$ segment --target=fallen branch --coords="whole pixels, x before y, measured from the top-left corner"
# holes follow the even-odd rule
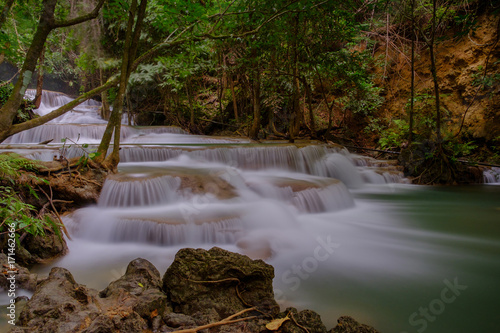
[[[257,318],[257,316],[253,316],[236,319],[233,320],[233,318],[238,316],[247,312],[256,310],[256,308],[252,307],[253,308],[248,308],[238,312],[225,318],[220,321],[204,325],[189,329],[185,329],[177,331],[174,332],[179,333],[195,333],[205,329],[207,329],[219,326],[231,324],[252,319]]]

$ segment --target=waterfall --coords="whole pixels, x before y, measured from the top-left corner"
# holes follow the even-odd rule
[[[124,176],[116,175],[112,175],[107,178],[104,184],[99,198],[98,205],[102,207],[118,207],[145,206],[176,202],[180,199],[177,194],[181,181],[178,177],[163,176],[151,178],[138,176],[125,178]]]
[[[483,175],[484,183],[489,184],[500,184],[500,167],[492,167],[492,168],[484,170],[483,173]]]
[[[157,244],[163,246],[178,244],[244,244],[245,248],[250,249],[249,240],[263,233],[274,239],[284,230],[297,228],[304,217],[321,214],[331,214],[356,207],[350,190],[364,187],[367,183],[378,184],[404,181],[402,173],[389,163],[351,154],[344,147],[321,144],[294,144],[273,142],[256,144],[247,139],[191,135],[179,128],[166,126],[140,127],[122,125],[119,173],[106,178],[97,206],[80,209],[64,219],[75,237],[96,242],[124,242]],[[51,160],[55,156],[76,157],[96,149],[104,133],[106,122],[98,116],[99,102],[90,100],[64,115],[46,124],[12,136],[4,143],[32,158]],[[43,91],[41,107],[35,111],[43,115],[71,101],[70,97],[60,93]],[[265,253],[273,253],[274,241],[268,240]],[[28,90],[26,96],[34,98],[35,90]]]

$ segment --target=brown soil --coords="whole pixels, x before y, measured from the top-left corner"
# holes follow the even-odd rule
[[[484,76],[489,77],[500,72],[500,44],[498,40],[500,33],[500,17],[486,13],[478,17],[476,29],[471,30],[467,35],[460,37],[455,37],[454,32],[449,31],[442,42],[438,42],[436,51],[437,70],[442,99],[444,126],[444,132],[453,135],[459,134],[467,137],[489,141],[500,136],[500,85],[498,81],[489,86],[482,87],[474,84],[475,79],[481,80]],[[386,102],[380,114],[384,119],[406,119],[405,105],[410,100],[410,73],[409,47],[405,50],[391,50],[388,71],[388,81],[379,83],[386,88],[385,94]],[[416,88],[416,96],[427,94],[433,94],[433,85],[430,70],[430,60],[428,50],[423,50],[417,57],[415,78]],[[385,45],[380,43],[379,54],[385,53]],[[463,128],[459,130],[463,120]],[[384,68],[378,70],[383,72]]]

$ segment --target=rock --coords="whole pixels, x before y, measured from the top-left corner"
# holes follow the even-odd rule
[[[202,249],[183,249],[178,252],[173,263],[167,270],[163,278],[163,289],[172,303],[174,311],[198,318],[204,323],[218,321],[246,308],[251,307],[256,307],[261,311],[273,317],[279,313],[279,307],[275,300],[272,285],[274,274],[274,268],[260,260],[253,260],[246,256],[234,253],[215,247],[207,251]]]
[[[70,272],[62,268],[53,268],[50,273],[48,278],[39,284],[32,298],[26,305],[22,311],[16,324],[30,330],[31,332],[48,333],[78,332],[88,327],[91,322],[99,315],[100,309],[97,299],[97,292],[82,285],[77,284]]]
[[[7,255],[3,253],[0,253],[0,265],[1,269],[0,280],[0,291],[4,290],[8,290],[10,286],[10,281],[6,279],[8,279],[13,273],[15,277],[16,290],[23,289],[30,291],[34,291],[36,287],[37,281],[37,274],[31,274],[29,270],[23,267],[16,263],[13,263],[14,269],[11,269],[9,264]],[[9,270],[10,271],[14,272],[9,274]]]
[[[44,263],[66,254],[68,250],[67,245],[63,237],[59,237],[51,231],[46,231],[44,236],[35,236],[28,234],[22,243],[25,250],[29,253],[29,257],[24,259],[23,263],[28,265],[40,263]]]
[[[125,275],[115,281],[111,282],[109,286],[99,293],[103,304],[109,309],[118,307],[123,310],[138,316],[143,319],[144,323],[151,322],[156,317],[165,311],[167,303],[167,296],[162,292],[160,274],[156,268],[148,261],[144,259],[138,258],[129,263]]]
[[[306,328],[309,333],[327,333],[327,330],[322,321],[320,316],[316,312],[309,310],[304,310],[299,312],[294,308],[288,308],[281,314],[284,318],[288,313],[288,317],[292,319],[287,321],[280,327],[280,332],[285,333],[301,333],[306,331],[302,328]],[[296,325],[299,324],[300,326]]]
[[[338,322],[337,326],[329,331],[328,333],[379,333],[377,330],[370,326],[363,324],[359,323],[351,317],[347,316],[342,316],[336,321]]]
[[[194,319],[191,317],[181,313],[176,313],[170,312],[172,313],[167,313],[163,318],[163,320],[168,327],[169,328],[183,329],[196,327],[197,325]]]
[[[254,306],[257,310],[248,311],[234,318],[255,317],[227,325],[221,325],[210,327],[210,333],[260,333],[269,332],[265,326],[276,318],[283,318],[288,314],[291,319],[283,323],[276,333],[303,333],[306,328],[309,333],[327,333],[319,315],[311,310],[298,311],[292,307],[279,314],[279,305],[274,300],[272,281],[274,274],[274,268],[260,260],[253,260],[246,256],[214,247],[208,251],[201,249],[183,249],[178,252],[174,261],[161,279],[158,271],[149,261],[139,258],[130,262],[124,275],[100,292],[76,283],[70,272],[63,268],[53,268],[47,278],[38,282],[34,295],[22,309],[18,320],[10,333],[36,332],[41,333],[97,333],[120,332],[134,333],[151,332],[172,332],[214,323]],[[350,332],[377,333],[373,328],[358,323],[350,317],[341,317],[336,328],[328,333]],[[22,266],[19,271],[31,284],[36,283],[36,275],[32,276]],[[6,255],[0,255],[0,260],[7,261]]]

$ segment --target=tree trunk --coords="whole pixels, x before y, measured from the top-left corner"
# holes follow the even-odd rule
[[[20,127],[13,126],[13,122],[19,108],[23,100],[26,89],[30,83],[39,58],[45,46],[46,39],[51,31],[60,27],[66,27],[81,23],[96,18],[105,0],[100,0],[92,12],[88,14],[72,19],[65,21],[55,21],[55,8],[58,0],[43,0],[43,7],[38,25],[32,41],[27,53],[17,81],[7,101],[0,110],[0,142],[17,131]],[[35,123],[30,121],[28,125],[23,126],[28,127]],[[40,122],[41,116],[36,123]]]
[[[39,58],[45,46],[45,42],[54,25],[54,12],[57,0],[44,0],[43,4],[43,8],[39,23],[26,57],[18,79],[9,98],[0,111],[0,139],[10,128],[17,113],[17,111],[23,100],[27,88],[30,83]]]
[[[135,59],[139,41],[140,34],[147,4],[147,0],[142,0],[138,10],[137,5],[137,0],[133,0],[130,10],[124,49],[122,60],[119,89],[113,107],[113,111],[98,149],[98,154],[97,162],[103,162],[104,166],[110,169],[115,169],[119,162],[120,139],[121,133],[121,120],[123,112],[123,105],[129,79],[132,69],[132,65]],[[114,134],[113,147],[112,153],[106,157],[112,135]],[[134,20],[137,15],[137,19],[134,26]]]
[[[44,77],[44,72],[43,68],[45,53],[45,49],[44,47],[41,54],[39,59],[37,83],[36,89],[36,93],[35,97],[34,102],[36,108],[39,108],[41,103],[42,98],[42,94]]]
[[[311,86],[306,83],[308,82],[304,82],[304,86],[305,86],[308,104],[309,112],[310,124],[310,128],[313,135],[314,136],[316,136],[316,127],[315,123],[314,112],[312,104],[312,91]]]
[[[240,122],[239,121],[238,108],[236,94],[235,96],[234,81],[232,75],[229,75],[229,80],[232,97],[233,103],[234,115],[236,123]]]
[[[414,15],[415,5],[415,0],[411,0],[411,76],[410,99],[409,122],[409,137],[408,139],[410,145],[413,141],[414,113],[414,102],[415,80],[415,36],[415,19]]]
[[[257,68],[253,74],[252,87],[252,94],[253,116],[253,120],[251,128],[249,132],[249,137],[252,139],[257,140],[261,125],[261,121],[260,116],[261,118],[260,97],[260,74]]]
[[[190,111],[190,127],[192,131],[194,131],[195,125],[195,109],[193,104],[193,100],[192,96],[190,92],[190,80],[188,79],[185,87],[186,95],[187,95],[188,103]]]
[[[436,129],[437,143],[440,151],[442,146],[441,127],[441,122],[440,101],[439,84],[437,74],[436,62],[435,51],[435,37],[436,31],[437,9],[437,0],[433,0],[433,10],[432,27],[431,38],[429,44],[429,48],[431,64],[431,72],[433,80],[434,86],[435,99],[436,117]]]
[[[293,83],[292,106],[292,112],[290,122],[290,130],[289,128],[290,139],[293,140],[299,135],[302,116],[302,113],[300,109],[300,86],[298,69],[298,41],[299,19],[299,15],[297,14],[294,20],[294,34],[292,42],[292,59]]]
[[[110,114],[110,109],[108,99],[107,91],[105,91],[101,93],[101,102],[102,100],[101,107],[101,117],[106,120],[109,120]],[[101,69],[99,70],[100,78],[100,85],[102,85],[105,83],[103,70]]]

